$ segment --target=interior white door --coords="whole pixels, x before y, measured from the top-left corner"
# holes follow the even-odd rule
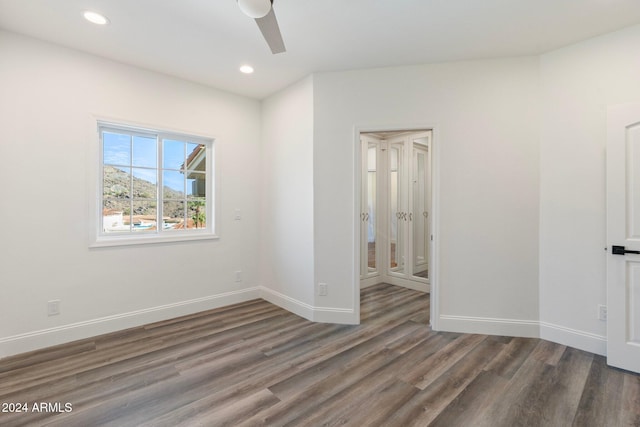
[[[408,218],[408,190],[406,165],[407,163],[406,154],[407,152],[406,147],[408,138],[404,137],[394,138],[388,141],[389,152],[388,156],[389,222],[389,244],[388,273],[391,275],[404,276],[406,272],[406,255],[408,248],[407,244],[408,240],[407,230]]]
[[[607,303],[608,307],[607,332],[607,360],[609,365],[640,373],[640,104],[611,107],[608,111],[607,126],[607,233],[609,251],[607,257]]]
[[[362,157],[360,231],[360,272],[361,287],[383,282],[429,292],[431,245],[431,143],[432,132],[428,130],[386,133],[360,133]]]
[[[431,193],[430,164],[429,154],[430,134],[412,139],[413,150],[412,151],[413,163],[411,184],[412,190],[410,207],[410,218],[411,229],[410,233],[412,252],[412,275],[417,278],[428,278],[428,269],[430,234],[429,219]]]
[[[378,274],[378,261],[380,258],[378,240],[378,200],[377,196],[378,192],[377,188],[378,176],[379,145],[380,141],[368,136],[361,136],[362,161],[361,192],[361,210],[360,214],[361,226],[361,280],[374,276]]]

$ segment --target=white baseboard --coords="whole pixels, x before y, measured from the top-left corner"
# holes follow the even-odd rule
[[[359,324],[360,320],[357,313],[351,309],[345,309],[326,307],[321,307],[313,306],[282,294],[269,288],[264,287],[260,287],[260,297],[265,300],[284,309],[311,321],[325,323],[348,324]]]
[[[345,309],[326,307],[316,307],[314,309],[314,316],[313,321],[323,323],[330,323],[352,325],[356,325],[360,324],[359,315],[355,313],[353,309]]]
[[[418,291],[425,293],[430,293],[430,287],[429,283],[422,282],[389,276],[387,276],[385,282],[394,285],[399,286]]]
[[[604,356],[607,354],[607,337],[573,329],[545,322],[540,322],[540,338],[557,343]]]
[[[312,320],[314,316],[313,310],[313,306],[300,301],[280,293],[268,288],[262,286],[259,287],[260,293],[260,297],[265,300],[288,311],[293,313],[308,320]]]
[[[126,329],[246,301],[253,299],[260,298],[311,321],[327,323],[348,324],[359,324],[360,320],[357,312],[351,309],[312,306],[268,288],[260,286],[141,310],[76,323],[7,337],[0,339],[0,359],[8,356]],[[441,331],[539,338],[565,345],[600,355],[606,355],[607,337],[544,322],[526,320],[440,315],[437,329]]]
[[[378,275],[377,275],[375,276],[360,280],[360,289],[376,285],[383,282],[380,277],[382,276]]]
[[[544,322],[523,320],[441,315],[439,319],[439,330],[453,332],[511,336],[538,338],[597,354],[606,356],[607,337]]]
[[[430,293],[430,287],[429,283],[395,277],[393,276],[376,276],[369,278],[360,280],[360,289],[362,289],[382,283],[386,283],[426,293]]]
[[[70,342],[143,325],[225,306],[259,298],[260,294],[258,287],[224,293],[136,311],[114,315],[37,331],[6,337],[0,339],[0,358]]]
[[[537,338],[539,337],[539,322],[528,320],[474,317],[445,315],[439,315],[438,330],[443,331],[478,334],[497,335]]]

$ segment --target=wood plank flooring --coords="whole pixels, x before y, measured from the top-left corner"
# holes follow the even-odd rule
[[[520,426],[640,426],[640,376],[607,367],[603,357],[541,340],[505,337],[432,332],[428,326],[429,295],[389,285],[379,285],[363,290],[361,299],[362,325],[352,326],[312,323],[259,299],[252,301],[0,360],[0,404],[27,403],[28,412],[12,413],[0,412],[0,426],[307,426]],[[33,404],[51,403],[43,412],[33,411]]]

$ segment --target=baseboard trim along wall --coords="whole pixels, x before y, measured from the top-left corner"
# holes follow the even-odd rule
[[[530,320],[492,318],[474,317],[447,315],[440,315],[439,320],[439,330],[453,332],[494,335],[498,335],[539,338],[539,322]]]
[[[0,339],[0,358],[96,336],[173,318],[260,298],[260,291],[257,287],[209,296],[135,311],[61,326],[12,336]]]
[[[557,343],[604,356],[607,354],[607,337],[573,329],[545,322],[540,322],[540,338]]]
[[[326,307],[319,307],[310,305],[285,295],[266,287],[260,287],[260,294],[261,298],[284,309],[311,321],[325,323],[348,324],[359,324],[359,319],[357,313],[352,309],[346,309]]]
[[[0,339],[0,358],[113,332],[234,304],[260,298],[311,321],[317,322],[343,324],[359,324],[358,313],[352,309],[313,306],[262,286],[245,289],[135,311],[7,337]],[[607,337],[550,323],[530,320],[441,315],[439,319],[439,330],[454,332],[539,338],[600,355],[606,355]]]
[[[548,323],[529,320],[471,317],[463,316],[440,315],[439,330],[454,332],[525,337],[538,338],[597,354],[606,356],[606,349],[607,337]]]

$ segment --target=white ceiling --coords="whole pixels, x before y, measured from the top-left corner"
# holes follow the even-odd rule
[[[115,60],[241,94],[261,99],[313,72],[382,67],[462,60],[539,54],[591,37],[640,23],[640,1],[636,0],[275,0],[274,8],[287,49],[286,53],[272,55],[255,22],[241,13],[235,0],[0,0],[0,28],[46,40]],[[101,12],[110,18],[111,24],[101,28],[85,21],[80,14],[87,9]],[[242,63],[250,63],[257,70],[252,76],[237,72]]]

